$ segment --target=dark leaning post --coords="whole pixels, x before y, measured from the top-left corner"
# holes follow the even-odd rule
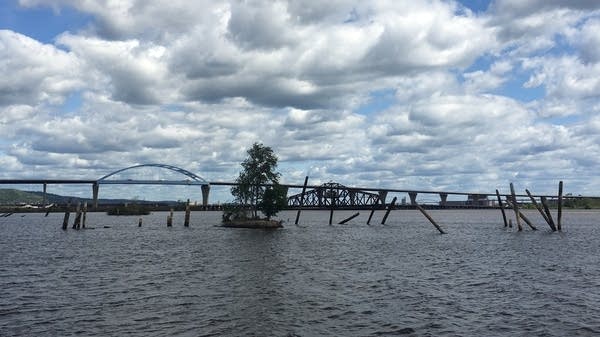
[[[428,214],[424,208],[417,204],[415,204],[415,207],[429,220],[440,233],[441,234],[446,234],[441,228],[429,214]]]
[[[557,223],[557,227],[558,231],[561,231],[562,229],[561,221],[562,215],[563,194],[563,181],[559,182],[558,196]]]
[[[300,199],[299,208],[298,208],[295,220],[295,225],[298,225],[300,215],[304,200],[304,196],[306,192],[306,189],[309,177],[307,176],[306,175],[303,187],[302,192]]]
[[[499,206],[502,214],[504,223],[504,227],[506,227],[508,226],[507,219],[503,204],[498,189],[495,190],[498,201]]]
[[[391,202],[388,206],[388,207],[384,216],[381,222],[382,225],[385,225],[385,223],[389,215],[389,214],[394,207],[397,199],[397,197],[394,197]]]
[[[63,220],[62,228],[63,230],[67,230],[70,214],[70,207],[71,203],[70,199],[67,203],[67,204]]]
[[[190,211],[191,213],[190,205],[190,201],[188,198],[186,205],[184,221],[184,227],[189,227],[190,219]]]

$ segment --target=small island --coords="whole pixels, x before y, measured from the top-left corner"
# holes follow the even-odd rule
[[[231,188],[231,193],[237,200],[233,203],[224,205],[222,220],[222,227],[241,228],[272,229],[283,227],[282,221],[270,219],[287,205],[286,196],[288,191],[278,183],[280,173],[275,172],[278,159],[271,148],[260,143],[255,143],[247,152],[249,156],[241,163],[242,169],[236,181],[237,185]],[[261,212],[264,218],[258,217]]]

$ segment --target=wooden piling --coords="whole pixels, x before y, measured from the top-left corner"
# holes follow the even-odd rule
[[[520,211],[518,211],[518,214],[521,219],[523,219],[526,224],[533,230],[537,230],[537,229],[527,217]],[[509,203],[508,205],[512,206],[510,207],[515,207],[513,203]]]
[[[172,227],[173,215],[173,208],[172,210],[171,208],[170,213],[167,217],[167,227]]]
[[[360,215],[360,213],[358,212],[354,214],[348,218],[338,223],[340,224],[344,224],[349,221]]]
[[[542,196],[540,199],[550,225],[553,231],[556,231],[557,229],[553,220],[553,218],[549,208],[548,205],[546,197]]]
[[[372,207],[367,221],[367,225],[370,225],[370,223],[375,211],[379,206],[380,199],[378,196],[377,199],[375,203],[374,203]]]
[[[300,204],[298,209],[297,212],[295,220],[295,225],[298,225],[300,215],[304,200],[304,196],[306,192],[306,189],[308,181],[309,176],[306,176],[305,179],[303,187],[302,192],[300,199]]]
[[[499,205],[502,215],[504,223],[504,227],[507,227],[508,225],[507,219],[502,201],[499,193],[498,189],[496,189],[496,193]]]
[[[527,217],[521,212],[519,212],[519,214],[521,218],[522,219],[529,225],[532,230],[537,230],[537,229]]]
[[[393,207],[394,207],[397,200],[397,197],[394,197],[389,205],[383,218],[381,224],[384,225]]]
[[[76,213],[72,228],[73,229],[80,229],[81,221],[81,202],[78,202],[76,208]]]
[[[88,207],[88,203],[86,202],[84,202],[83,207],[83,212],[82,216],[81,227],[85,229],[86,227],[87,213]]]
[[[435,221],[426,211],[426,210],[419,205],[417,204],[415,204],[416,208],[433,224],[440,233],[441,234],[446,234],[441,228]]]
[[[510,185],[511,197],[511,201],[513,205],[513,209],[515,213],[516,221],[517,223],[518,231],[522,231],[522,226],[520,220],[519,212],[517,203],[515,191],[513,183],[511,181]]]
[[[335,207],[335,202],[339,192],[336,188],[335,191],[335,193],[333,188],[332,188],[328,191],[330,191],[330,208],[329,225],[333,225],[332,224],[333,215]]]
[[[189,198],[186,205],[184,221],[184,227],[189,227],[190,219],[190,211],[191,213]]]
[[[562,213],[563,193],[563,181],[559,181],[558,198],[558,203],[557,208],[558,206],[557,213],[557,227],[558,231],[561,231],[562,229],[561,223]]]
[[[544,219],[553,231],[556,231],[556,227],[554,225],[548,218],[541,206],[538,204],[536,200],[528,189],[525,189],[526,192],[533,204]]]
[[[67,230],[68,223],[70,215],[70,201],[68,201],[65,212],[63,220],[62,228],[63,230]]]
[[[138,227],[142,227],[142,223],[143,221],[141,217],[138,219]]]
[[[332,225],[332,222],[334,210],[334,199],[333,196],[331,200],[331,204],[329,219],[329,225]]]

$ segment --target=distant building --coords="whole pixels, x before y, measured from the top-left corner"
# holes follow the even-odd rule
[[[457,207],[463,206],[476,207],[490,207],[495,206],[495,203],[486,196],[488,195],[471,194],[467,196],[467,200],[463,201],[446,201],[444,205],[452,207],[452,206]],[[440,201],[440,205],[442,204]]]

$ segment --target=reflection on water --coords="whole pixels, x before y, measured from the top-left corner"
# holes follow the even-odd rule
[[[302,212],[301,226],[293,226],[294,212],[284,212],[280,219],[289,220],[284,229],[272,231],[221,228],[214,226],[220,219],[220,212],[193,213],[191,228],[183,228],[183,214],[176,214],[174,227],[166,228],[166,212],[144,216],[144,227],[137,228],[137,217],[111,217],[98,213],[88,214],[88,225],[96,229],[61,231],[62,214],[29,214],[0,218],[0,336],[65,335],[200,336],[204,335],[305,336],[331,335],[364,336],[410,335],[417,336],[595,335],[600,333],[600,275],[599,212],[567,212],[564,217],[564,233],[551,233],[535,213],[528,214],[540,230],[519,232],[503,228],[500,213],[495,211],[430,211],[449,234],[441,235],[416,211],[392,211],[386,225],[366,226],[367,212],[345,225],[327,226],[329,212]],[[334,221],[346,218],[354,212],[336,212]],[[372,224],[381,221],[382,212],[373,219]]]

